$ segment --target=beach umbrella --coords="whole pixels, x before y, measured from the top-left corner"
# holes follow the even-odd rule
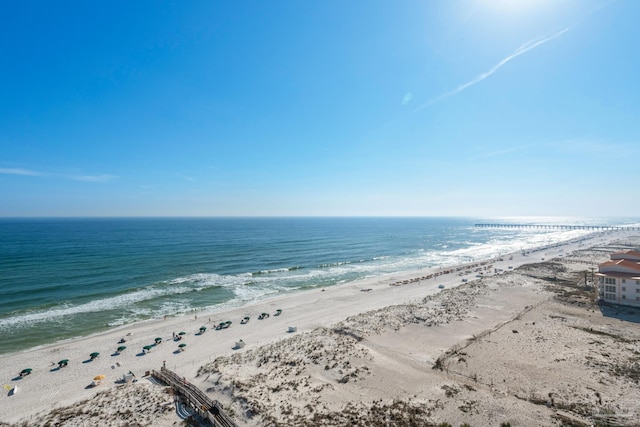
[[[155,343],[158,344],[162,342],[162,338],[160,337],[156,337],[155,339]]]
[[[22,370],[19,375],[21,376],[25,376],[30,374],[32,370],[32,368],[26,368]]]
[[[67,366],[67,365],[69,361],[68,359],[63,359],[58,362],[59,367],[62,367]]]
[[[150,351],[153,347],[152,345],[147,345],[143,347],[143,350],[146,351]]]
[[[202,332],[206,331],[207,328],[204,326],[203,326],[198,329]]]
[[[92,380],[96,381],[100,381],[106,377],[104,374],[100,374],[93,378],[95,379]]]
[[[187,346],[185,345],[187,344],[183,343],[179,345],[180,350],[185,350],[183,349]]]
[[[124,346],[120,346],[117,348],[117,352],[121,352],[125,350],[128,347]]]
[[[182,331],[177,334],[179,335],[186,335],[186,332]]]
[[[92,352],[90,355],[90,359],[92,360],[98,357],[100,353],[98,352]]]

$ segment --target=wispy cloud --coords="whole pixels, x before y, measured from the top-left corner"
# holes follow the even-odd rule
[[[412,93],[408,92],[410,93],[406,93],[403,98],[401,103],[402,103],[403,106],[407,105],[411,100],[413,96]]]
[[[70,176],[69,178],[77,181],[90,182],[107,182],[118,178],[117,176],[105,174],[101,174],[103,175],[90,175]]]
[[[59,178],[87,182],[107,182],[118,178],[117,176],[108,174],[94,175],[71,175],[56,173],[48,173],[29,169],[17,168],[0,168],[0,174],[27,176],[40,177]]]
[[[573,138],[575,139],[545,141],[528,144],[524,144],[491,151],[480,152],[468,159],[472,161],[494,157],[506,156],[511,154],[529,150],[538,153],[547,153],[548,156],[553,157],[560,155],[569,155],[575,158],[580,157],[594,157],[601,156],[605,154],[611,158],[631,157],[636,156],[638,152],[638,143],[615,143],[589,138]]]
[[[555,146],[564,153],[568,153],[575,156],[582,156],[586,155],[599,156],[605,154],[609,157],[625,157],[637,155],[638,150],[637,143],[614,143],[595,139],[583,138],[572,139],[556,142]]]
[[[514,52],[500,61],[489,70],[477,76],[468,82],[461,85],[456,88],[428,101],[427,103],[420,106],[417,110],[424,108],[451,96],[453,96],[491,76],[492,75],[509,62],[519,56],[561,36],[570,30],[566,28],[550,36],[536,38],[527,42],[514,51]]]
[[[36,171],[26,169],[16,168],[0,168],[0,174],[18,175],[29,176],[45,176],[46,174]]]

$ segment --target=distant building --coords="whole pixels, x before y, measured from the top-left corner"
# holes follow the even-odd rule
[[[627,251],[617,252],[611,254],[611,260],[626,260],[631,261],[640,262],[640,252],[636,251],[628,250]]]
[[[599,296],[601,300],[610,303],[640,307],[640,251],[630,251],[617,252],[611,254],[611,260],[600,264],[596,274],[599,278]]]

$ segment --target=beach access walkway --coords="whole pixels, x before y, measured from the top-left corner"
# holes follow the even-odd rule
[[[221,404],[217,401],[212,399],[197,387],[163,366],[159,372],[154,370],[150,373],[153,377],[171,386],[175,393],[182,398],[184,403],[194,409],[201,417],[210,421],[214,427],[237,427],[237,424],[224,412]]]

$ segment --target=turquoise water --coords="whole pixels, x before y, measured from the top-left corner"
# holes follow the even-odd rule
[[[279,293],[333,285],[368,277],[411,269],[448,265],[496,256],[512,251],[553,243],[586,234],[582,231],[519,229],[485,229],[473,227],[477,222],[506,222],[594,224],[622,225],[634,221],[543,218],[509,219],[463,218],[208,218],[172,219],[0,219],[0,329],[3,353],[24,349],[62,339],[94,333],[111,327],[146,319],[246,303]]]

